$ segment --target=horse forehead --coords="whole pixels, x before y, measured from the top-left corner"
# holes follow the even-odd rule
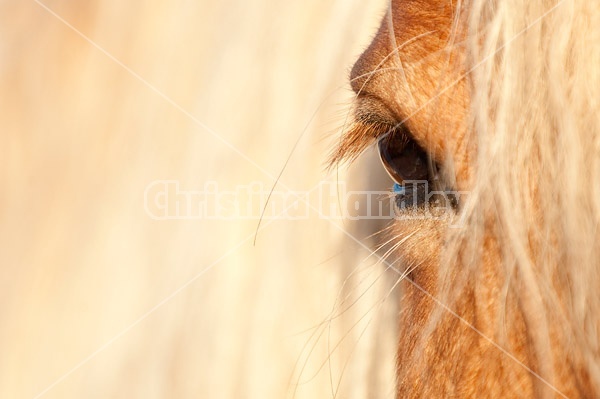
[[[369,86],[381,85],[388,86],[394,82],[384,82],[391,77],[389,73],[377,73],[376,70],[384,71],[390,68],[398,68],[397,61],[399,56],[402,62],[416,62],[441,49],[446,45],[455,12],[452,2],[445,0],[392,0],[387,12],[376,35],[368,47],[357,60],[352,69],[350,78],[352,87],[355,92],[363,91],[369,92]]]

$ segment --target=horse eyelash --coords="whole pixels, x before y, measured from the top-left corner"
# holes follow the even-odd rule
[[[338,145],[334,150],[330,157],[329,164],[330,167],[343,162],[351,163],[357,159],[366,149],[377,142],[381,137],[394,131],[396,127],[389,123],[383,122],[375,116],[370,116],[367,114],[359,117],[355,117],[349,129],[342,136]]]

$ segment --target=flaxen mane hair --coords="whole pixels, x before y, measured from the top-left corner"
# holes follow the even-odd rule
[[[487,326],[481,333],[493,341],[498,352],[506,351],[501,363],[517,362],[533,376],[533,393],[539,397],[579,397],[574,392],[600,393],[600,236],[600,103],[596,87],[600,87],[600,4],[587,1],[472,0],[465,3],[468,15],[468,58],[471,71],[469,76],[473,133],[468,138],[475,141],[476,155],[470,198],[462,210],[466,222],[462,228],[452,230],[441,259],[440,302],[460,312],[466,301],[474,301],[474,307],[491,309],[496,316],[476,323]],[[527,350],[523,351],[523,340],[511,340],[511,332],[518,325],[525,325]],[[494,254],[500,255],[498,267],[481,267]],[[430,320],[435,325],[447,310],[439,307]],[[574,378],[563,393],[553,387],[569,379]],[[491,365],[497,357],[491,356],[489,366],[502,376],[502,367]],[[499,282],[491,291],[485,282],[495,278]],[[516,350],[527,354],[513,359],[509,354]],[[432,330],[425,330],[421,339],[425,342]],[[504,386],[511,385],[510,375],[505,375]]]
[[[471,79],[472,140],[476,140],[477,154],[471,199],[463,211],[466,215],[466,226],[453,232],[453,243],[445,254],[441,264],[460,258],[460,271],[441,273],[440,281],[445,287],[446,299],[457,301],[467,288],[473,290],[477,306],[486,307],[494,301],[503,304],[489,321],[494,340],[510,350],[505,322],[513,311],[522,316],[533,361],[532,371],[539,375],[535,391],[541,397],[562,395],[551,387],[573,375],[581,392],[600,392],[600,245],[598,229],[600,223],[600,119],[598,95],[593,88],[600,87],[600,5],[587,1],[467,1],[469,12],[469,58],[473,68]],[[496,241],[502,265],[495,272],[478,267],[488,251],[495,251],[485,244],[491,235]],[[478,281],[498,277],[497,292],[478,298]],[[564,369],[567,361],[571,362],[572,368]]]

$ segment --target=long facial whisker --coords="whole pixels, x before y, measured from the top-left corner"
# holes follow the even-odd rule
[[[358,345],[373,320],[375,315],[395,290],[399,284],[403,281],[405,277],[417,268],[420,264],[416,264],[410,268],[407,272],[399,277],[383,297],[372,305],[357,321],[340,340],[336,348],[341,344],[341,343],[350,333],[368,314],[372,315],[366,323],[355,342],[341,370],[337,385],[333,397],[336,398],[339,391],[344,373],[350,361],[350,357]],[[391,267],[388,263],[386,270],[387,270]],[[330,358],[332,353],[327,357]],[[374,310],[377,306],[378,310]],[[396,263],[397,262],[393,262],[392,265]]]

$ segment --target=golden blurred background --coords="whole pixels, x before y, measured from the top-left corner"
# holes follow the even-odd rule
[[[365,247],[375,227],[321,217],[312,210],[306,219],[264,218],[254,242],[259,218],[157,218],[150,214],[161,198],[155,197],[148,208],[148,190],[155,182],[176,182],[181,190],[200,191],[210,182],[225,191],[252,184],[270,191],[281,171],[277,192],[310,192],[323,180],[361,187],[378,179],[367,156],[354,167],[328,173],[323,166],[344,125],[352,96],[347,79],[352,63],[373,37],[387,4],[383,1],[334,0],[114,1],[35,0],[23,2],[0,2],[1,167],[0,398],[393,398],[394,316],[396,311],[382,267]]]

